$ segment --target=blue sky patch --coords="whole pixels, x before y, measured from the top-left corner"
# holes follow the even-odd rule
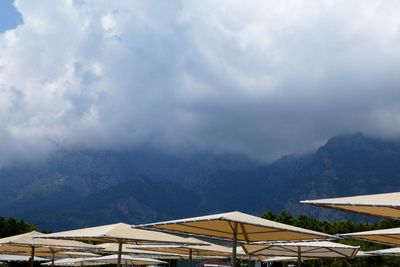
[[[1,33],[7,30],[12,29],[23,23],[21,15],[18,11],[13,4],[13,0],[0,0],[0,33]]]

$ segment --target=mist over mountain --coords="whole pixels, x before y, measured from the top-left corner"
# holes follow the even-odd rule
[[[289,155],[269,164],[261,164],[241,155],[197,153],[170,154],[154,149],[145,148],[120,151],[97,150],[59,151],[46,161],[39,164],[10,167],[0,170],[0,215],[21,217],[37,224],[43,229],[56,230],[123,221],[130,223],[140,223],[236,210],[259,215],[269,209],[276,211],[286,210],[294,214],[306,214],[325,219],[342,219],[352,215],[299,204],[300,200],[317,198],[400,191],[400,142],[376,139],[360,134],[333,137],[316,151],[305,155]]]

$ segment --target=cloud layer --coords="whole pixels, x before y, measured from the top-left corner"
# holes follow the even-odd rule
[[[17,0],[15,4],[25,23],[0,35],[0,165],[23,159],[27,160],[46,155],[58,147],[124,148],[128,146],[145,144],[167,148],[188,148],[245,153],[258,158],[269,160],[283,154],[311,150],[332,135],[357,131],[384,137],[400,137],[400,2],[394,0],[324,1],[266,1],[248,0],[197,1],[107,0],[86,1]]]

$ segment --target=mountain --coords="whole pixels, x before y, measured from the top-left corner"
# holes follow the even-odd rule
[[[183,152],[172,154],[149,148],[133,149],[122,151],[59,151],[45,162],[22,166],[15,166],[0,170],[0,215],[20,217],[37,224],[43,229],[57,230],[122,221],[130,223],[141,223],[227,211],[238,210],[259,215],[269,209],[276,211],[285,210],[296,215],[303,213],[322,219],[342,219],[351,215],[344,213],[298,204],[299,200],[307,199],[400,191],[400,142],[377,139],[360,134],[333,137],[316,151],[305,155],[292,155],[283,157],[273,163],[262,165],[243,156],[238,155]]]

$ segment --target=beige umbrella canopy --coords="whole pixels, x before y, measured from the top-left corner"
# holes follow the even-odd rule
[[[307,200],[302,201],[299,203],[309,204],[322,207],[335,209],[344,211],[348,211],[366,215],[370,215],[388,218],[400,219],[400,191],[395,193],[391,193],[379,194],[356,196],[351,197],[331,198],[327,199]]]
[[[242,242],[273,241],[307,240],[316,239],[323,239],[332,238],[332,236],[322,233],[271,221],[239,212],[230,212],[219,214],[183,219],[136,226],[142,228],[150,228],[177,233],[182,233],[224,239],[233,241],[232,248],[232,265],[233,267],[236,259],[236,253],[237,241]]]
[[[169,234],[139,229],[133,229],[130,225],[123,223],[118,223],[107,225],[87,228],[68,231],[53,233],[46,236],[48,238],[72,240],[76,240],[89,242],[108,243],[118,243],[118,255],[121,256],[123,243],[152,244],[156,243],[189,244],[202,245],[198,243],[193,242],[181,237]],[[121,265],[119,260],[118,267]]]
[[[319,241],[317,242],[298,242],[276,243],[252,244],[242,244],[243,249],[247,253],[251,255],[260,256],[273,256],[294,257],[298,257],[298,262],[301,266],[301,258],[336,258],[341,257],[350,258],[354,257],[359,249],[359,247],[346,245],[327,241]]]
[[[344,237],[348,237],[359,240],[371,242],[378,243],[386,245],[395,246],[400,245],[400,228],[389,228],[391,229],[386,229],[369,231],[357,232],[355,233],[341,234],[338,236]]]
[[[129,248],[133,246],[132,244],[123,244],[122,247],[122,253],[127,254],[132,254],[138,256],[138,255],[147,257],[162,258],[179,258],[180,256],[181,255],[169,253],[165,253],[133,248]],[[113,254],[118,253],[119,245],[118,243],[102,243],[104,244],[99,244],[95,246],[100,249],[101,249],[101,253],[108,254]],[[140,247],[142,246],[146,246],[144,245],[140,245]]]
[[[108,255],[108,256],[88,258],[72,259],[65,259],[59,260],[54,263],[57,266],[86,266],[99,265],[110,264],[114,265],[118,263],[119,255]],[[154,259],[148,258],[144,258],[134,257],[126,255],[122,255],[121,259],[124,265],[151,265],[166,264],[166,262]]]
[[[48,239],[44,238],[48,235],[35,231],[27,233],[4,238],[0,239],[0,251],[6,251],[23,253],[23,252],[31,254],[31,260],[30,265],[33,266],[33,264],[35,253],[56,253],[57,251],[72,250],[93,249],[95,248],[91,245],[77,241],[61,240]]]
[[[102,263],[93,261],[89,261],[85,262],[84,260],[88,258],[66,258],[64,259],[60,259],[53,262],[55,263],[48,262],[41,265],[43,265],[50,266],[48,265],[61,266],[69,266],[73,267],[90,266],[94,266],[107,265],[107,263]]]

